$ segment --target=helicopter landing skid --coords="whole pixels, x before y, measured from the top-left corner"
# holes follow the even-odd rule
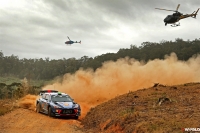
[[[174,27],[180,26],[180,23],[175,23],[170,26]]]

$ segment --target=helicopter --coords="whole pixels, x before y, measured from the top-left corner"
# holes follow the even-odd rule
[[[70,45],[74,43],[80,43],[81,45],[81,41],[78,41],[80,42],[70,40],[71,39],[67,36],[69,40],[69,41],[66,41],[65,44]]]
[[[180,5],[179,3],[176,9],[177,10],[170,10],[166,9],[156,8],[154,9],[163,10],[176,12],[171,15],[168,15],[164,20],[165,26],[168,24],[173,24],[170,26],[175,27],[180,26],[180,24],[179,20],[190,17],[195,18],[196,18],[196,16],[200,8],[197,9],[197,11],[195,11],[191,14],[187,14],[183,15],[182,13],[178,12],[178,10],[180,6]]]

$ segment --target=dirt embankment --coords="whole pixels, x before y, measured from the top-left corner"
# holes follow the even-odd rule
[[[189,83],[191,84],[186,84],[174,86],[168,86],[160,85],[146,89],[139,90],[134,92],[130,92],[126,94],[119,96],[92,109],[88,112],[86,116],[82,121],[82,123],[87,130],[94,132],[111,133],[111,132],[116,133],[179,133],[183,132],[183,128],[200,128],[200,96],[199,98],[200,90],[200,83]]]

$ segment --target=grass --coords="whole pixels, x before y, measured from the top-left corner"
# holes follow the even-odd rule
[[[15,82],[18,83],[22,83],[24,79],[20,79],[16,77],[8,76],[10,77],[0,77],[0,83],[6,83],[4,84],[9,85]],[[29,83],[30,81],[29,85],[34,86],[40,87],[45,85],[51,82],[52,81],[40,80],[28,80],[26,79]]]
[[[124,109],[120,112],[120,116],[123,116],[130,115],[135,111],[133,107],[133,109],[131,108],[126,108],[128,109]]]
[[[50,81],[40,80],[27,80],[26,78],[22,79],[16,78],[17,77],[13,77],[9,76],[11,77],[0,77],[0,83],[4,83],[0,85],[0,99],[5,99],[9,98],[14,99],[12,98],[17,99],[25,95],[26,94],[38,94],[42,87],[50,83]],[[1,108],[1,113],[6,112],[7,109],[3,108]],[[16,83],[20,83],[22,86],[15,84]],[[5,84],[7,85],[4,85]]]
[[[189,127],[190,127],[189,124],[188,124],[184,121],[179,121],[179,119],[173,118],[171,118],[171,119],[167,121],[161,118],[162,119],[156,118],[157,119],[152,121],[154,122],[146,122],[144,126],[143,124],[143,126],[148,129],[146,130],[152,133],[157,133],[161,132],[160,133],[168,131],[173,132],[180,133],[182,132],[182,128]]]
[[[156,124],[156,123],[152,123],[148,125],[148,130],[151,132],[158,130],[159,130],[159,125]]]
[[[13,83],[14,82],[21,83],[21,79],[13,77],[0,77],[0,83],[6,83],[4,84],[9,85]]]

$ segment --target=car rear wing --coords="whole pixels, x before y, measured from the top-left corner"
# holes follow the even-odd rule
[[[41,96],[45,93],[57,93],[59,91],[55,90],[43,90],[39,92],[40,97]]]

